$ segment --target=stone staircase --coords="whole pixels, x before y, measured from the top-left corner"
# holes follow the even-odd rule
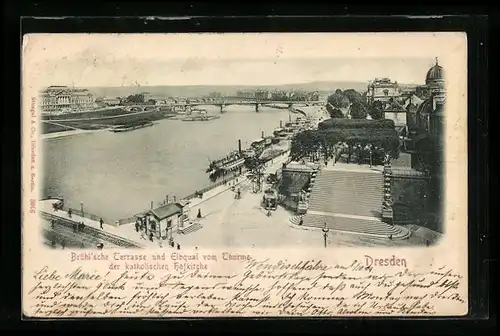
[[[292,216],[289,221],[293,224],[296,225],[300,225],[300,220],[305,216],[301,215],[295,215],[297,216]]]
[[[318,175],[311,193],[309,201],[309,210],[333,213],[338,213],[361,216],[374,217],[380,215],[381,208],[383,200],[383,175],[378,172],[366,172],[335,170],[322,170]]]
[[[198,222],[194,222],[190,224],[181,229],[179,229],[179,233],[184,234],[188,234],[196,231],[202,228],[204,226],[200,223]]]
[[[308,212],[303,217],[303,226],[323,229],[326,222],[327,229],[385,238],[400,239],[406,238],[412,233],[406,228],[385,223],[380,220],[382,204],[384,197],[384,184],[383,175],[379,172],[368,171],[332,170],[325,169],[320,171],[316,179],[310,195]],[[290,219],[291,224],[299,225],[301,216],[295,216]]]
[[[319,228],[324,228],[324,224],[326,223],[328,229],[332,230],[348,232],[386,238],[391,236],[394,239],[403,239],[409,236],[411,232],[406,228],[394,225],[389,225],[379,220],[375,220],[335,216],[311,214],[306,214],[303,221],[303,226]]]

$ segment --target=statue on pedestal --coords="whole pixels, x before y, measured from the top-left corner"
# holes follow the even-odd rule
[[[391,158],[390,153],[386,153],[384,157],[384,164],[386,165],[390,165],[391,161]]]

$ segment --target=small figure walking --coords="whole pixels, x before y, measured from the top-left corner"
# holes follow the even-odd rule
[[[180,250],[180,244],[178,242],[177,246],[177,250]]]
[[[72,216],[72,212],[71,208],[67,210],[69,211],[67,212],[70,219]]]
[[[175,247],[175,244],[173,240],[171,240],[170,244],[172,248]]]
[[[153,241],[153,236],[154,238],[152,231],[149,236],[149,239],[152,243]]]
[[[64,239],[61,243],[61,246],[63,250],[65,247],[65,242]]]
[[[202,217],[201,210],[200,208],[198,211],[197,218],[201,218]]]
[[[426,246],[428,247],[430,244],[429,240],[426,240]]]
[[[140,226],[138,222],[136,222],[135,225],[136,232],[139,232]]]
[[[100,221],[100,229],[103,229],[103,224],[104,222],[102,218],[101,217],[99,223]]]

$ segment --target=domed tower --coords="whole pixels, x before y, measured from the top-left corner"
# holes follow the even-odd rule
[[[437,230],[442,232],[443,226],[442,210],[444,206],[444,175],[445,139],[444,135],[445,129],[445,110],[446,94],[444,72],[443,68],[439,65],[436,57],[436,64],[427,72],[426,79],[426,85],[430,90],[431,97],[428,103],[428,116],[429,120],[428,129],[429,138],[432,142],[430,153],[433,162],[431,170],[431,191],[430,200],[435,206],[435,214],[440,214],[440,219],[437,219]]]
[[[438,93],[443,92],[445,91],[445,87],[444,72],[443,67],[439,65],[437,57],[436,58],[436,64],[428,70],[426,77],[426,86],[430,88],[431,92],[435,92]]]

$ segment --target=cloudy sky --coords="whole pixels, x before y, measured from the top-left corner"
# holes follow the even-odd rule
[[[451,48],[441,48],[442,43],[463,43],[463,36],[449,33],[435,34],[421,34],[392,33],[388,34],[167,34],[141,34],[128,35],[88,34],[30,35],[23,43],[25,73],[40,85],[108,86],[152,85],[269,85],[325,81],[356,81],[365,82],[376,77],[388,77],[401,83],[414,84],[424,83],[426,71],[435,63],[435,57],[439,57],[440,62],[446,69],[446,60]]]

